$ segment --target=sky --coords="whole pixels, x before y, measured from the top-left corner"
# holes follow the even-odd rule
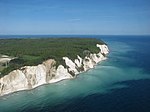
[[[68,34],[80,34],[86,35],[90,34],[101,35],[150,35],[150,0],[0,0],[0,35],[15,35],[19,34],[40,35],[57,34],[55,35]]]

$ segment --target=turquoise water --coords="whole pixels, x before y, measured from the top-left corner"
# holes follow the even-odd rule
[[[14,93],[0,98],[0,112],[27,112],[31,111],[36,112],[93,112],[150,112],[150,68],[149,70],[150,64],[150,58],[149,60],[150,54],[150,37],[137,36],[92,36],[98,38],[102,38],[108,45],[110,49],[110,53],[107,60],[100,63],[93,69],[79,75],[76,79],[70,80],[65,80],[57,83],[41,86],[33,90]]]

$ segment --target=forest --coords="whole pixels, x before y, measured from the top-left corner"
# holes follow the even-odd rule
[[[93,38],[18,38],[14,39],[0,39],[0,54],[16,57],[18,57],[15,59],[10,61],[7,67],[1,70],[1,77],[7,74],[13,70],[17,69],[23,66],[31,66],[39,64],[48,59],[55,59],[57,63],[56,64],[57,67],[60,64],[64,65],[64,60],[63,62],[62,57],[66,56],[73,60],[75,59],[77,55],[83,57],[85,56],[84,51],[87,50],[91,52],[92,53],[98,53],[99,51],[99,50],[96,46],[96,44],[103,44],[105,43],[101,40],[100,40]]]

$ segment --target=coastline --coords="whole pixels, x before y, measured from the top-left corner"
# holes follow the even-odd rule
[[[77,77],[76,76],[93,68],[99,63],[102,61],[107,59],[103,54],[107,55],[109,52],[109,50],[107,46],[102,47],[102,45],[98,45],[96,46],[100,48],[100,52],[97,54],[90,54],[91,58],[87,57],[86,57],[83,59],[77,55],[77,60],[75,61],[74,62],[67,57],[63,57],[65,61],[66,65],[66,66],[70,67],[68,69],[61,65],[59,65],[57,69],[55,67],[55,73],[57,77],[56,77],[52,79],[47,82],[45,81],[39,82],[35,85],[32,85],[30,81],[30,84],[33,86],[29,87],[29,83],[21,82],[25,84],[23,86],[19,84],[17,88],[16,86],[16,82],[15,84],[13,83],[11,82],[15,82],[15,78],[14,80],[9,80],[12,79],[13,72],[12,74],[10,73],[4,77],[9,77],[5,79],[6,81],[3,80],[3,77],[0,80],[1,85],[0,86],[0,96],[9,95],[9,94],[21,91],[28,91],[34,89],[38,87],[46,84],[57,83],[63,80],[73,79]],[[82,65],[84,69],[85,70],[78,72],[74,65],[77,65],[79,68],[81,63],[84,65]],[[36,66],[30,68],[30,66],[24,67],[23,66],[23,70],[24,68],[28,70],[29,69],[31,69],[30,71],[32,74],[31,70],[33,70],[34,67],[41,67],[44,65],[40,64]],[[20,77],[20,74],[23,75],[23,72],[21,71],[16,72],[18,70],[14,70],[15,74],[18,77]],[[48,66],[52,64],[52,59],[46,60],[49,62],[51,62],[51,63],[49,63],[48,62]],[[4,82],[8,85],[4,85],[9,87],[4,88],[3,82]],[[24,80],[21,76],[21,80],[27,81],[32,80],[25,77],[29,80]],[[73,71],[75,76],[72,76],[70,72],[71,71],[72,73]],[[44,70],[45,74],[43,75],[47,75],[46,72],[45,68],[44,67],[45,72]],[[89,62],[84,61],[87,59],[89,59]],[[40,78],[44,78],[42,80],[47,76],[41,77],[40,75]],[[99,57],[95,58],[96,55],[99,55]],[[50,72],[54,70],[52,67]],[[7,82],[9,82],[13,84],[7,84]],[[47,62],[43,62],[43,63],[47,63]],[[13,77],[17,77],[15,76],[13,76]],[[36,76],[35,76],[36,78],[38,77]],[[94,59],[94,63],[93,61]],[[42,72],[41,74],[43,74]],[[19,72],[21,73],[18,73]],[[17,80],[18,82],[18,79]]]
[[[31,91],[38,88],[38,87],[47,85],[55,83],[58,83],[64,80],[73,80],[77,78],[78,76],[78,75],[83,74],[81,73],[87,72],[93,69],[94,68],[90,69],[89,69],[86,71],[81,72],[78,74],[77,75],[76,77],[66,79],[62,79],[55,82],[47,83],[40,85],[30,89],[24,89],[16,91],[9,93],[5,94],[1,96],[0,97],[1,98],[5,96],[9,96],[9,95],[21,92],[26,91]],[[97,63],[94,67],[96,67],[101,61]],[[107,59],[106,57],[105,61]],[[103,61],[104,61],[104,60],[103,59]]]

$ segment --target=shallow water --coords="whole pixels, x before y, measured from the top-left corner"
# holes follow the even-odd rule
[[[122,112],[150,112],[150,107],[149,109],[150,101],[150,68],[149,70],[150,64],[150,58],[149,60],[150,53],[149,49],[150,37],[129,37],[100,36],[109,46],[110,50],[110,53],[107,60],[100,63],[93,69],[79,75],[76,79],[70,80],[66,80],[53,84],[41,86],[33,90],[29,91],[24,91],[11,94],[0,98],[0,112],[27,112],[31,111],[38,112],[42,111],[45,112],[117,112],[115,111]],[[99,38],[99,36],[94,37]]]

